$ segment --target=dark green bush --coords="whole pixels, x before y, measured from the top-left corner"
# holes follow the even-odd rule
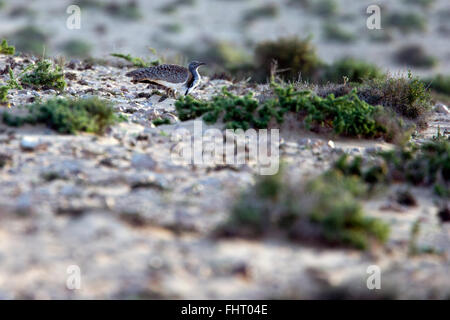
[[[323,78],[323,82],[333,82],[338,83],[343,82],[345,77],[346,82],[355,82],[359,83],[364,81],[362,80],[377,79],[382,78],[383,74],[382,71],[375,65],[363,61],[350,58],[344,58],[334,62],[332,65],[326,67],[325,72]]]
[[[252,9],[248,11],[244,14],[243,19],[244,24],[249,24],[257,20],[264,19],[273,18],[277,16],[279,12],[279,7],[275,4],[267,4],[260,7]]]
[[[317,55],[316,51],[309,38],[302,40],[296,37],[291,38],[283,38],[276,41],[269,41],[261,43],[255,49],[255,58],[256,63],[255,68],[260,74],[255,74],[255,80],[260,81],[267,80],[271,75],[273,61],[277,61],[277,66],[280,72],[277,76],[290,80],[297,80],[300,74],[303,80],[314,79],[323,64]]]
[[[424,80],[424,85],[435,91],[446,95],[450,95],[450,76],[438,75],[436,77],[430,78]]]
[[[10,36],[9,38],[14,40],[14,43],[17,51],[21,52],[30,53],[36,55],[42,55],[47,46],[48,38],[47,34],[42,31],[38,28],[30,25],[20,29]]]
[[[324,29],[323,30],[324,36],[328,41],[344,43],[349,43],[353,42],[357,39],[355,35],[349,31],[343,29],[338,25],[334,23],[329,22],[324,25]]]
[[[34,66],[32,70],[24,75],[21,79],[21,83],[39,88],[53,88],[60,91],[64,90],[66,86],[63,69],[58,65],[53,64],[50,60],[39,60]]]
[[[426,53],[425,49],[420,45],[408,45],[399,49],[399,50],[395,55],[395,59],[397,63],[403,65],[405,64],[409,66],[420,68],[430,68],[434,67],[437,63],[437,59],[434,57]]]
[[[106,128],[120,119],[115,115],[111,103],[95,97],[84,99],[77,99],[55,98],[42,103],[39,102],[26,106],[28,113],[23,116],[15,116],[8,112],[3,112],[3,122],[8,125],[13,126],[19,126],[25,124],[36,124],[40,123],[45,124],[50,128],[64,134],[74,134],[81,131],[99,134],[103,133]]]
[[[65,53],[70,56],[72,57],[76,57],[85,58],[89,56],[92,48],[91,44],[85,41],[81,40],[74,39],[68,41],[64,43],[62,47]]]
[[[409,13],[405,13],[395,12],[397,13],[388,14],[386,17],[384,22],[381,23],[387,27],[394,27],[405,33],[408,33],[417,31],[421,32],[426,30],[427,23],[425,18],[422,16],[413,12]]]
[[[243,193],[233,206],[230,219],[227,223],[219,228],[219,234],[231,236],[257,237],[278,234],[285,235],[288,239],[296,241],[304,241],[316,243],[321,242],[330,245],[341,245],[364,249],[368,248],[371,241],[385,242],[389,234],[389,229],[387,225],[379,220],[365,216],[358,199],[366,194],[366,187],[357,178],[344,176],[335,171],[330,171],[306,183],[294,183],[281,172],[273,176],[264,176],[259,179],[254,187]]]

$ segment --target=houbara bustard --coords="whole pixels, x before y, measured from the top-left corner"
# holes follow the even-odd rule
[[[177,92],[181,92],[182,94],[187,95],[193,91],[200,83],[201,79],[198,69],[201,66],[206,64],[204,62],[193,61],[188,65],[188,69],[182,66],[170,64],[165,64],[157,66],[145,68],[141,68],[127,73],[126,76],[131,77],[133,83],[141,82],[155,84],[162,86],[167,90],[168,95],[175,97]]]

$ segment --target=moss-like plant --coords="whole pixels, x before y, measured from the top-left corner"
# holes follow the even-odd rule
[[[14,55],[15,51],[15,47],[13,46],[9,46],[6,39],[3,39],[1,43],[0,44],[0,54],[10,55]]]
[[[341,245],[364,249],[368,248],[371,241],[385,242],[389,234],[389,229],[387,225],[378,219],[365,216],[358,198],[366,194],[366,187],[358,178],[346,177],[335,171],[331,171],[305,183],[294,183],[280,171],[277,175],[259,177],[255,186],[241,195],[233,206],[229,222],[219,228],[219,233],[231,236],[259,237],[274,234],[284,235],[291,240],[317,243],[321,242],[330,245]]]
[[[51,61],[47,60],[40,60],[34,65],[32,70],[24,75],[21,79],[21,83],[39,88],[52,88],[61,91],[66,87],[66,82],[64,77],[64,73],[61,67],[52,63]]]
[[[3,122],[8,125],[13,126],[19,126],[25,124],[36,124],[41,123],[46,125],[50,128],[64,134],[74,134],[78,132],[87,132],[101,134],[109,126],[120,120],[114,113],[111,103],[96,97],[82,99],[75,99],[57,98],[51,99],[45,102],[39,102],[26,106],[28,113],[23,116],[19,116],[13,115],[9,112],[3,112]]]
[[[166,118],[158,118],[152,121],[152,123],[156,126],[171,124],[171,123],[170,119]]]

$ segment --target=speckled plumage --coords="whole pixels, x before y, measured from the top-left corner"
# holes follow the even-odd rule
[[[201,81],[201,77],[198,72],[198,68],[206,63],[196,61],[192,61],[187,68],[177,65],[166,64],[158,66],[146,68],[141,68],[127,73],[126,75],[132,78],[132,82],[148,82],[160,85],[166,88],[168,93],[172,93],[175,98],[176,92],[181,91],[185,95],[187,95],[198,86]]]
[[[166,82],[175,83],[183,83],[187,81],[189,76],[189,70],[182,66],[167,64],[157,66],[137,69],[126,74],[127,76],[132,77],[133,81],[155,81],[161,80]]]

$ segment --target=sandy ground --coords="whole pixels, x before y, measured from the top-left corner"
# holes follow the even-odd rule
[[[153,298],[235,299],[360,297],[368,298],[448,298],[450,294],[449,270],[450,238],[450,224],[440,224],[436,215],[438,203],[429,190],[418,188],[411,189],[418,201],[418,207],[391,206],[397,186],[363,204],[367,214],[379,217],[390,224],[392,232],[386,247],[364,252],[348,249],[314,247],[301,243],[295,244],[274,238],[256,240],[218,239],[212,236],[215,228],[228,218],[230,206],[240,191],[251,186],[255,178],[255,167],[250,164],[233,168],[193,166],[173,163],[170,153],[180,145],[172,134],[178,128],[192,128],[193,121],[156,127],[150,121],[160,114],[173,114],[173,98],[158,103],[159,97],[139,98],[139,93],[148,92],[144,84],[132,85],[125,76],[127,69],[95,65],[91,70],[69,70],[76,74],[76,80],[70,80],[64,95],[79,97],[95,94],[116,102],[115,110],[129,116],[129,121],[115,125],[104,136],[98,137],[89,134],[60,135],[42,126],[29,126],[13,128],[0,124],[0,153],[11,156],[11,160],[0,172],[0,299],[26,298],[30,299]],[[335,148],[328,146],[328,138],[301,133],[282,132],[281,155],[290,176],[303,180],[323,172],[343,152],[366,155],[367,150],[375,147],[390,148],[389,144],[378,141],[334,139]],[[422,228],[417,245],[432,247],[439,253],[408,256],[411,227],[420,218]],[[25,89],[10,92],[13,110],[34,96],[46,99],[55,95],[54,90],[40,91]],[[378,265],[382,273],[382,289],[367,290],[367,267]],[[205,82],[194,94],[198,97],[207,97],[229,83],[222,80]],[[81,272],[81,287],[76,290],[67,289],[68,267],[77,265]],[[449,128],[449,115],[434,114],[432,118]],[[30,151],[23,148],[24,140],[38,139],[38,145]],[[433,135],[438,128],[433,120],[429,129],[424,135]]]

